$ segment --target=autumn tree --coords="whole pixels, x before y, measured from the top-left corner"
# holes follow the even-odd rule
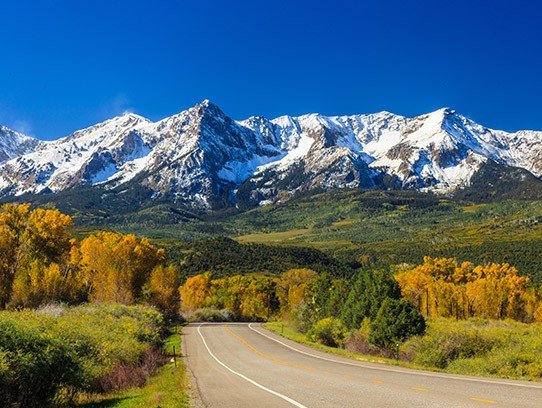
[[[14,284],[12,299],[10,303],[14,306],[33,307],[38,307],[53,302],[61,302],[73,304],[79,303],[85,300],[86,296],[86,287],[78,265],[71,265],[67,263],[58,264],[53,262],[46,266],[41,260],[35,260],[24,270],[17,274]]]
[[[36,257],[46,261],[59,262],[64,255],[71,249],[73,242],[68,228],[72,226],[72,218],[56,210],[37,208],[29,214],[28,226],[25,232],[25,237],[28,249]]]
[[[274,279],[264,276],[249,276],[241,304],[241,315],[243,319],[256,320],[267,320],[275,310],[277,303],[275,295],[275,289],[276,283]]]
[[[211,274],[207,272],[207,273],[196,275],[188,278],[184,284],[179,288],[179,292],[181,299],[181,310],[185,311],[194,310],[203,307],[211,294]]]
[[[180,275],[178,268],[172,265],[165,267],[159,264],[151,273],[147,289],[149,302],[163,312],[166,318],[170,319],[174,317],[178,314],[180,303],[180,297],[178,289],[179,285]]]
[[[285,315],[289,315],[301,302],[305,300],[311,284],[317,277],[317,273],[310,269],[291,269],[281,275],[277,282],[276,293],[281,305],[281,312]]]
[[[498,319],[506,318],[521,319],[525,304],[526,285],[529,280],[527,277],[519,276],[516,269],[507,264],[491,264],[486,266],[478,266],[473,270],[475,277],[471,282],[467,283],[466,288],[467,297],[471,303],[474,316]]]
[[[72,243],[69,228],[72,224],[72,218],[55,210],[36,209],[31,211],[28,204],[5,204],[0,211],[0,307],[4,308],[11,298],[13,289],[13,285],[19,274],[32,273],[37,273],[37,268],[48,268],[52,263],[56,263],[60,269],[63,261],[68,257]],[[50,274],[57,267],[53,266],[49,271]]]
[[[28,224],[28,219],[29,205],[4,204],[0,212],[0,306],[3,310],[11,298],[13,283],[20,264],[25,253],[25,246],[23,236]]]
[[[111,232],[100,232],[84,239],[81,243],[80,249],[81,253],[81,265],[91,288],[90,297],[91,301],[106,302],[116,302],[130,304],[142,299],[143,289],[148,280],[153,269],[165,261],[165,253],[163,249],[158,249],[145,238],[139,238],[132,234],[123,234]]]
[[[482,317],[499,319],[510,318],[529,321],[533,319],[533,315],[536,308],[536,295],[527,286],[529,279],[519,275],[516,269],[507,264],[493,264],[476,266],[469,262],[464,262],[460,264],[453,258],[435,258],[425,257],[422,265],[401,271],[395,275],[403,296],[415,307],[426,316],[434,316],[462,318],[475,317]]]

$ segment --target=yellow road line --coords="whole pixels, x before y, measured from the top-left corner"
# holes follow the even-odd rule
[[[424,391],[428,391],[428,389],[423,387],[411,387],[412,390],[424,392]]]
[[[235,338],[244,345],[255,353],[259,355],[264,358],[279,364],[296,368],[305,370],[306,371],[315,371],[315,369],[311,367],[305,366],[292,362],[284,360],[279,359],[268,354],[260,350],[247,341],[236,333],[225,324],[224,327],[228,334]]]
[[[496,404],[497,402],[498,401],[492,400],[476,397],[471,397],[470,399],[474,401],[475,401],[488,404]]]
[[[382,384],[383,382],[382,380],[378,379],[373,379],[372,382],[374,384]]]

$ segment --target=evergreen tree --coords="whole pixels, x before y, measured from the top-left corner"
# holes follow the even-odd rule
[[[341,313],[341,320],[350,330],[354,330],[360,327],[362,320],[366,317],[375,318],[383,301],[388,298],[396,299],[400,299],[401,295],[399,288],[396,282],[389,273],[382,271],[374,271],[370,272],[362,271],[358,275],[349,293]]]
[[[399,300],[388,298],[382,303],[375,319],[371,324],[371,330],[369,336],[369,341],[374,344],[381,346],[388,347],[393,346],[397,343],[401,342],[414,335],[422,335],[425,331],[425,321],[422,315],[407,301],[403,299]]]

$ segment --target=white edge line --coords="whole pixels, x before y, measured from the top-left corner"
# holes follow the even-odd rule
[[[291,346],[290,345],[268,335],[252,327],[252,322],[247,326],[255,332],[296,352],[315,358],[339,364],[347,365],[379,371],[385,371],[406,374],[429,377],[441,378],[446,379],[463,381],[467,381],[500,385],[504,385],[527,388],[542,389],[542,386],[531,384],[526,384],[514,383],[503,381],[494,381],[490,380],[465,377],[461,377],[450,375],[444,375],[436,373],[430,373],[418,371],[403,370],[385,367],[378,367],[366,365],[362,363],[346,362],[324,357],[303,351]]]
[[[199,324],[197,330],[202,340],[204,345],[211,357],[222,366],[232,373],[238,376],[256,386],[261,389],[278,397],[286,401],[299,408],[307,408],[307,407],[296,401],[284,395],[270,389],[262,385],[240,373],[235,371],[229,367],[217,358],[211,351],[200,330],[202,324]]]

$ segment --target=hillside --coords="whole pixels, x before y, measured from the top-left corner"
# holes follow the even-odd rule
[[[456,257],[481,263],[490,262],[508,262],[518,267],[521,273],[532,276],[537,282],[542,282],[542,256],[542,205],[539,201],[515,200],[476,203],[454,199],[446,199],[432,194],[409,191],[368,191],[353,189],[310,194],[296,198],[285,203],[266,206],[243,212],[232,210],[210,213],[197,213],[165,203],[131,212],[127,210],[104,217],[90,209],[87,213],[75,213],[75,220],[81,232],[103,228],[136,233],[150,237],[168,248],[177,259],[197,244],[213,237],[230,237],[241,243],[254,243],[264,245],[310,247],[332,256],[342,265],[385,267],[403,262],[420,263],[424,255]],[[288,264],[291,255],[258,248],[249,250],[257,253],[261,260],[246,271],[257,271],[253,268],[270,269],[261,265],[274,263],[278,269]],[[233,248],[229,245],[216,247],[212,256],[215,244],[205,245],[207,258],[223,259],[225,253],[242,253],[243,248]]]

